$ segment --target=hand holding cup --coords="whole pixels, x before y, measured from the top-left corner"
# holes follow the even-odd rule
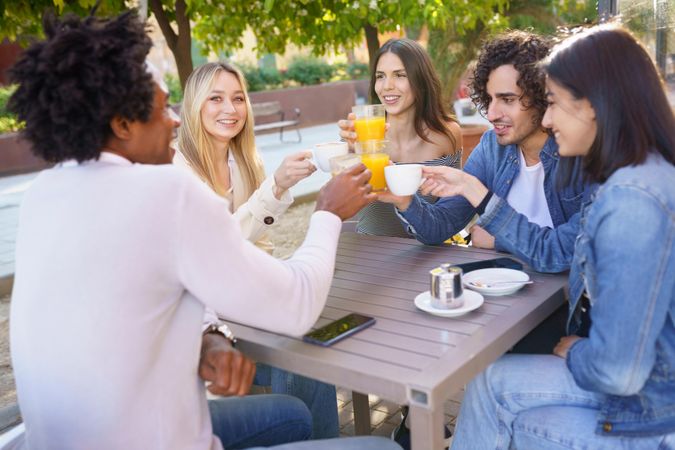
[[[371,193],[371,186],[368,184],[371,174],[364,164],[358,164],[345,170],[334,177],[325,185],[321,189],[318,196],[316,206],[316,211],[323,210],[331,212],[344,220],[354,216],[360,209],[377,198],[375,194]]]
[[[313,154],[309,151],[302,151],[286,156],[274,174],[275,184],[283,191],[287,190],[316,171],[316,167],[312,163],[310,159]]]

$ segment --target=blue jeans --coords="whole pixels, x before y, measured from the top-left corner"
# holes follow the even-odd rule
[[[286,444],[272,447],[271,448],[275,450],[401,450],[401,447],[391,440],[380,437],[364,436],[362,437],[355,437],[302,442]],[[261,450],[259,449],[249,449],[252,450]]]
[[[241,449],[256,446],[268,446],[309,439],[312,431],[312,420],[309,412],[304,404],[296,398],[280,395],[270,394],[268,395],[254,395],[242,397],[230,397],[209,401],[208,403],[214,434],[219,438],[226,449]]]
[[[339,436],[339,424],[335,386],[324,383],[263,364],[258,363],[254,384],[258,385],[271,386],[272,393],[290,395],[303,401],[309,410],[313,421],[312,439],[327,439]]]
[[[305,442],[295,442],[309,439],[312,430],[310,412],[300,399],[284,395],[269,394],[240,397],[231,397],[208,401],[212,424],[213,432],[221,441],[224,448],[228,450],[254,447],[259,448],[276,445],[273,449],[282,450],[340,450],[344,449],[365,450],[400,450],[399,446],[392,441],[384,438],[368,437],[333,439]]]
[[[510,354],[504,356],[490,366],[468,385],[457,422],[452,450],[470,449],[474,450],[519,448],[528,449],[615,449],[646,450],[675,448],[675,433],[664,436],[640,437],[631,438],[599,435],[595,433],[597,426],[597,415],[605,400],[605,395],[583,390],[577,386],[563,359],[552,355],[524,355]]]

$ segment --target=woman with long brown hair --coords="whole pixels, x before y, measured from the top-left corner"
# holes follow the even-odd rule
[[[422,46],[412,39],[389,39],[376,54],[370,81],[370,92],[371,102],[384,104],[388,127],[385,138],[389,141],[388,150],[392,162],[399,163],[421,163],[428,166],[460,167],[462,146],[461,130],[455,118],[447,112],[440,83],[429,56]],[[376,201],[361,211],[357,231],[368,234],[410,237],[397,217],[393,205]],[[351,114],[349,119],[339,121],[340,136],[353,146],[356,139],[353,118]]]

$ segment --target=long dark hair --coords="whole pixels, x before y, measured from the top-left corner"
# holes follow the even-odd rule
[[[456,140],[447,126],[447,122],[456,120],[445,108],[442,93],[441,84],[428,54],[415,40],[404,38],[400,39],[391,39],[384,43],[376,54],[371,75],[370,88],[370,99],[372,103],[381,103],[375,91],[377,65],[382,55],[391,52],[400,58],[404,66],[414,98],[414,127],[418,136],[427,142],[431,142],[425,131],[425,125],[430,129],[446,136],[452,141],[453,147],[457,146]]]
[[[578,99],[585,98],[589,100],[595,112],[597,127],[596,137],[587,155],[583,158],[585,174],[593,181],[604,182],[619,168],[643,163],[650,152],[659,152],[670,164],[675,164],[675,117],[666,96],[662,79],[648,53],[631,33],[616,24],[593,27],[562,42],[543,63],[544,68],[550,78],[567,89]]]

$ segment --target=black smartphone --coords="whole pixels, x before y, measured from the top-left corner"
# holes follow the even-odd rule
[[[463,273],[467,273],[476,270],[490,268],[506,268],[518,270],[523,270],[523,265],[517,261],[506,257],[499,258],[486,260],[468,263],[456,264],[456,266],[463,269]]]
[[[303,340],[307,342],[324,346],[329,346],[349,336],[374,324],[376,319],[358,314],[352,313],[304,335]]]

